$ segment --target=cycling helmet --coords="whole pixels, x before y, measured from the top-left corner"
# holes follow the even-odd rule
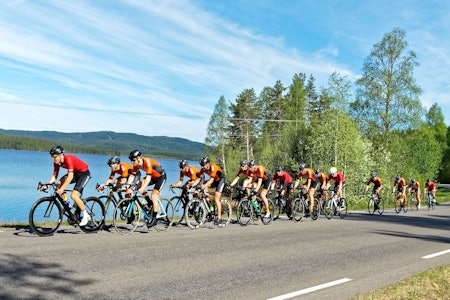
[[[120,158],[116,156],[113,156],[109,158],[107,162],[107,165],[111,167],[114,164],[119,164],[120,162]]]
[[[283,170],[283,166],[277,166],[276,168],[276,172],[284,171]]]
[[[134,161],[137,157],[142,156],[142,152],[139,150],[132,150],[129,155],[130,156],[128,156],[131,161]]]
[[[210,158],[208,157],[203,157],[199,160],[199,164],[202,166],[207,165],[205,164],[210,163]]]
[[[336,167],[332,167],[332,169],[331,167],[329,173],[331,174],[335,174],[337,172],[337,168]]]
[[[178,166],[179,164],[179,168],[182,169],[188,165],[188,162],[187,161],[183,159],[184,160],[180,160]]]
[[[251,167],[256,165],[256,161],[254,159],[249,161],[248,162],[248,166]]]
[[[49,152],[51,156],[56,155],[60,155],[58,154],[64,153],[64,148],[62,146],[58,145],[57,146],[53,146],[50,150]]]
[[[411,180],[411,183],[415,183],[416,181],[415,177],[414,179],[413,177]]]
[[[396,178],[397,182],[401,177],[400,175],[397,175]]]
[[[432,182],[431,181],[429,178],[425,181],[428,183]]]
[[[320,168],[317,168],[313,171],[315,171],[315,174],[319,174],[321,172]]]
[[[247,166],[248,162],[245,158],[244,160],[240,160],[240,166],[243,167]]]
[[[372,179],[373,178],[377,176],[377,173],[376,172],[372,172],[371,175]]]

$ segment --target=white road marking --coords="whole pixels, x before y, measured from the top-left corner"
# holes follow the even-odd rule
[[[352,279],[346,278],[345,278],[337,280],[312,287],[297,291],[286,294],[268,299],[266,300],[282,300],[287,299],[301,295],[302,295],[316,291],[326,288],[352,281]]]
[[[421,257],[424,259],[428,259],[431,258],[445,254],[450,253],[450,249],[447,250],[435,253]]]

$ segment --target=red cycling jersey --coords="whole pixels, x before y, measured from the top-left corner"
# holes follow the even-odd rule
[[[436,189],[436,184],[432,181],[430,182],[428,184],[428,181],[425,185],[425,189],[429,190],[427,191],[432,191]]]
[[[273,177],[273,182],[275,183],[278,179],[281,182],[291,183],[292,182],[292,178],[288,172],[284,171],[283,170],[281,176],[280,174],[279,176],[277,171]]]
[[[120,177],[128,177],[129,173],[133,168],[134,167],[130,164],[123,162],[122,161],[119,165],[119,169],[116,171],[112,171],[110,174],[109,178],[112,180],[117,173]]]
[[[343,174],[340,172],[336,172],[335,176],[333,178],[332,174],[329,174],[327,178],[327,183],[328,183],[332,180],[334,180],[336,184],[338,184],[342,182],[343,183],[345,182],[345,178]]]
[[[88,164],[83,161],[77,157],[73,155],[68,154],[64,154],[64,163],[61,165],[54,163],[54,171],[53,173],[55,177],[57,177],[60,169],[61,167],[67,169],[69,173],[70,172],[77,173],[81,173],[86,171],[89,169]]]
[[[133,167],[132,175],[136,175],[138,170],[141,169],[145,171],[147,175],[149,175],[153,178],[158,178],[164,174],[164,170],[160,164],[160,163],[155,160],[148,158],[143,158],[143,162],[142,166],[137,165]]]

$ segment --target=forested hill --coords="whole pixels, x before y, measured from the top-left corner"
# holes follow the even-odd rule
[[[109,131],[74,133],[65,133],[53,131],[36,131],[6,130],[0,129],[0,148],[5,149],[17,149],[39,151],[48,151],[51,146],[58,144],[63,145],[68,152],[100,154],[111,155],[128,155],[131,150],[138,149],[142,151],[145,155],[162,158],[189,159],[196,160],[203,155],[205,148],[204,144],[180,138],[175,138],[163,136],[146,136],[129,133],[118,133]]]

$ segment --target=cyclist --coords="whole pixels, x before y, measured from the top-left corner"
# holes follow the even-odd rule
[[[111,183],[113,183],[113,188],[117,193],[120,199],[124,198],[120,192],[122,190],[119,188],[121,184],[126,184],[130,172],[132,171],[133,167],[132,165],[124,162],[121,162],[119,157],[113,156],[108,159],[107,164],[110,168],[111,172],[108,178],[105,183],[105,184],[98,186],[97,191],[103,191],[105,187]],[[140,180],[140,171],[136,177],[135,183]],[[114,179],[115,175],[119,175],[120,176]]]
[[[283,169],[283,166],[277,166],[275,173],[272,180],[272,186],[271,190],[274,190],[277,183],[278,182],[279,184],[278,188],[282,189],[281,190],[281,194],[286,200],[286,207],[290,207],[291,206],[291,202],[290,195],[293,189],[293,180],[291,176],[288,172]]]
[[[383,189],[383,185],[382,180],[377,174],[378,173],[373,172],[368,180],[366,184],[365,191],[367,194],[370,184],[372,183],[374,184],[372,192],[373,194],[374,192],[377,196],[378,202],[376,203],[375,204],[375,209],[377,209],[378,204],[381,200],[381,190]]]
[[[302,187],[308,191],[310,202],[310,212],[313,212],[314,206],[314,194],[318,185],[319,182],[317,174],[315,174],[314,170],[310,168],[306,168],[306,164],[302,163],[299,166],[299,172],[296,178],[296,180],[294,184],[294,190],[296,189],[300,182],[301,178],[306,178],[306,182],[304,183],[303,183]]]
[[[144,196],[149,204],[150,200],[153,204],[153,210],[151,213],[151,220],[148,226],[152,226],[156,224],[156,219],[162,217],[159,213],[159,208],[158,197],[166,181],[166,172],[159,162],[150,158],[143,157],[142,152],[138,150],[132,150],[129,155],[129,159],[131,160],[133,168],[131,173],[128,178],[127,184],[132,184],[135,180],[137,173],[142,169],[145,173],[145,177],[140,182],[137,192]],[[147,186],[154,185],[151,195],[151,200],[148,195]],[[130,196],[133,192],[131,188],[128,188],[126,194]]]
[[[201,181],[196,180],[200,174],[200,169],[194,166],[189,166],[187,161],[183,159],[179,161],[180,175],[179,179],[176,183],[172,184],[170,184],[170,187],[179,187],[183,182],[183,178],[188,176],[188,180],[184,183],[182,190],[183,188],[183,194],[187,194],[190,188],[200,187],[200,185]],[[192,184],[196,183],[196,185]]]
[[[67,174],[61,177],[57,183],[59,187],[56,192],[65,199],[65,190],[69,184],[76,183],[71,193],[71,197],[83,214],[83,216],[79,226],[85,226],[92,219],[86,211],[84,203],[80,198],[84,188],[90,179],[90,173],[88,164],[77,157],[73,155],[64,153],[64,148],[60,145],[52,147],[49,151],[54,163],[54,170],[48,182],[50,184],[55,182],[59,173],[60,168],[64,168],[68,170]],[[48,186],[43,186],[40,190],[45,190]]]
[[[214,199],[216,205],[217,213],[217,217],[214,221],[214,224],[222,227],[226,225],[226,220],[222,220],[221,211],[222,208],[220,200],[225,184],[225,176],[222,170],[218,165],[211,162],[209,157],[203,157],[198,161],[201,167],[200,176],[194,184],[195,185],[204,178],[203,175],[205,174],[209,176],[209,179],[201,182],[200,187],[202,190],[215,188]],[[205,199],[209,202],[209,196],[205,192]]]
[[[432,200],[435,204],[436,202],[436,198],[435,194],[436,190],[436,184],[432,181],[429,179],[427,179],[424,189],[424,197],[426,197],[426,195],[425,195],[427,191],[430,192],[431,192],[433,200],[432,198]]]
[[[326,187],[327,191],[329,189],[331,184],[331,180],[335,180],[334,191],[334,199],[338,198],[339,199],[343,197],[343,189],[345,186],[345,177],[342,172],[337,172],[337,168],[335,167],[331,167],[329,171],[329,174],[326,181]]]
[[[252,181],[247,187],[253,186],[256,193],[261,189],[260,196],[265,206],[266,214],[265,212],[264,218],[270,218],[271,214],[270,213],[270,209],[268,204],[267,195],[268,191],[269,191],[272,180],[272,176],[265,167],[261,165],[257,165],[255,160],[251,160],[248,162],[249,172],[249,177],[251,177]]]
[[[412,178],[411,181],[408,186],[408,194],[412,195],[411,194],[411,192],[415,192],[416,196],[415,195],[416,199],[412,199],[417,202],[415,204],[418,209],[420,209],[420,182],[414,178]]]
[[[394,181],[393,187],[392,194],[394,194],[396,189],[397,189],[397,200],[399,200],[402,207],[403,206],[406,199],[406,182],[404,178],[403,178],[399,175],[397,175]]]
[[[316,168],[314,171],[318,178],[319,182],[317,190],[317,195],[319,199],[321,199],[322,209],[324,205],[328,197],[327,198],[326,185],[327,175],[323,172],[321,172],[320,168]]]
[[[250,173],[248,165],[248,161],[244,159],[245,160],[240,160],[240,167],[236,176],[230,185],[232,187],[238,183],[241,175],[245,175],[246,177],[246,178],[243,183],[243,186],[247,186],[251,181],[250,182],[249,175]]]

